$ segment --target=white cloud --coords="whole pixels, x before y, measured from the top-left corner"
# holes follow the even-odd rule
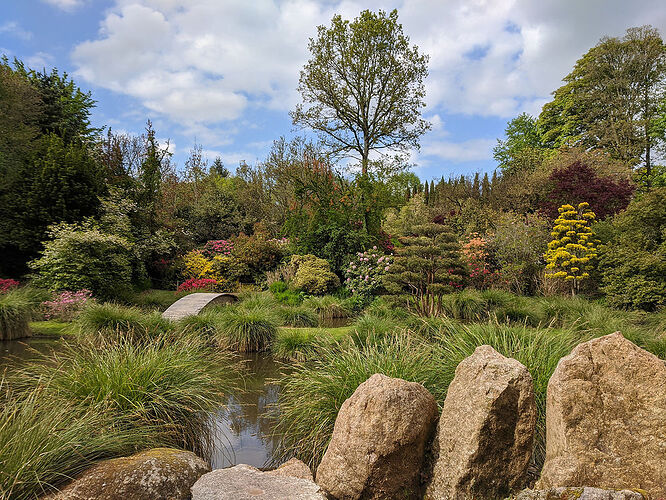
[[[441,159],[457,163],[488,160],[492,158],[492,149],[496,142],[496,139],[472,139],[460,142],[446,141],[434,141],[423,145],[419,155],[428,156],[434,156]]]
[[[52,65],[53,60],[53,56],[45,52],[40,51],[27,58],[26,63],[27,61],[28,67],[38,70],[40,70],[49,66]]]
[[[46,3],[61,9],[65,11],[72,11],[83,4],[85,0],[42,0]]]
[[[397,8],[406,33],[430,58],[426,115],[431,117],[436,130],[443,128],[443,115],[455,113],[508,118],[524,110],[536,114],[579,57],[605,35],[622,35],[627,27],[650,23],[666,34],[666,11],[661,0],[642,0],[637,5],[621,0],[450,0],[442,3],[430,0],[344,1],[288,0],[115,0],[115,4],[105,13],[96,38],[79,44],[72,53],[78,76],[93,84],[137,98],[147,109],[179,125],[184,132],[196,135],[198,141],[213,149],[230,143],[249,109],[289,111],[298,100],[297,87],[299,71],[308,58],[307,43],[319,24],[328,24],[334,12],[351,19],[362,9]],[[488,157],[489,139],[476,139],[460,143],[449,141],[424,143],[433,154],[463,162]],[[44,0],[71,9],[83,0]]]
[[[6,33],[7,34],[13,36],[22,40],[29,40],[34,36],[31,32],[26,30],[22,28],[20,24],[14,21],[9,21],[0,25],[0,34]]]

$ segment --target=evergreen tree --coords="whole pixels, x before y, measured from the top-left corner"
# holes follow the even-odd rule
[[[445,226],[431,223],[414,227],[411,235],[399,238],[401,245],[395,249],[394,261],[385,277],[385,289],[400,300],[404,300],[408,308],[423,316],[436,316],[442,313],[442,296],[461,287],[464,271],[460,258],[458,242],[454,234]]]

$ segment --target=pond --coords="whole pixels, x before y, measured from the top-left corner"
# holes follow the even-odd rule
[[[278,386],[270,382],[278,375],[279,365],[270,355],[262,353],[237,355],[237,360],[245,364],[247,369],[243,382],[243,390],[228,397],[223,406],[211,416],[211,424],[215,430],[215,440],[211,465],[214,469],[227,467],[242,463],[260,468],[269,466],[273,452],[277,447],[279,439],[274,432],[274,420],[270,416],[278,397]],[[34,338],[11,341],[0,341],[0,375],[4,369],[39,357],[40,353],[46,354],[59,348],[59,340]]]

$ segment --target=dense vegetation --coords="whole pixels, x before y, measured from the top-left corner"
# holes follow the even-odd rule
[[[291,365],[280,380],[279,429],[283,436],[281,456],[297,456],[313,466],[323,457],[340,404],[375,371],[421,383],[442,403],[457,364],[484,343],[528,366],[536,385],[539,415],[534,465],[543,461],[545,389],[557,362],[580,342],[618,330],[635,343],[666,360],[666,168],[659,163],[666,144],[666,49],[660,34],[650,27],[630,28],[623,38],[605,38],[583,55],[537,118],[524,113],[510,120],[494,151],[497,170],[453,178],[419,180],[398,153],[415,146],[428,125],[421,117],[428,61],[403,33],[396,12],[364,12],[351,23],[338,16],[309,43],[312,56],[300,78],[301,103],[292,114],[295,124],[316,130],[322,141],[278,138],[265,160],[228,171],[219,158],[209,161],[195,145],[185,165],[177,167],[148,120],[144,135],[135,136],[90,128],[94,100],[64,73],[32,71],[19,61],[0,61],[0,295],[0,339],[35,333],[66,338],[64,348],[37,363],[15,366],[0,377],[0,495],[33,499],[99,459],[158,445],[187,448],[207,456],[211,439],[207,417],[235,387],[238,369],[228,353],[264,351]],[[241,301],[175,322],[165,320],[160,313],[178,298],[195,291],[237,292]],[[346,170],[337,161],[341,156],[356,158]],[[355,92],[365,84],[379,95]],[[354,43],[335,45],[350,35]]]

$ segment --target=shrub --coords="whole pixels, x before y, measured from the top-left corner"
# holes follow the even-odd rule
[[[368,300],[376,293],[380,290],[383,285],[383,276],[388,271],[392,260],[391,256],[383,255],[375,246],[370,250],[357,253],[355,258],[350,261],[344,272],[346,278],[344,283],[347,289],[353,294],[361,296],[363,299]]]
[[[12,279],[0,279],[0,293],[5,293],[12,289],[13,289],[17,288],[20,284],[20,282],[16,280]]]
[[[416,313],[422,315],[438,315],[441,311],[441,299],[443,295],[461,287],[464,270],[459,257],[459,246],[453,234],[444,226],[436,224],[415,226],[411,236],[401,237],[400,241],[403,246],[396,248],[394,260],[385,277],[385,286],[387,291],[396,296],[405,296],[407,306]]]
[[[218,291],[220,286],[217,280],[213,279],[205,278],[200,278],[198,279],[189,279],[184,282],[178,286],[178,292],[186,292],[199,290],[208,291]]]
[[[130,289],[132,274],[133,250],[131,244],[123,237],[104,233],[91,224],[62,224],[50,227],[49,234],[52,239],[44,244],[44,249],[40,258],[31,262],[30,266],[37,272],[35,283],[51,290],[91,290],[94,296],[101,299],[106,299],[118,296]]]
[[[227,306],[220,314],[220,328],[218,338],[219,343],[224,347],[242,352],[251,352],[268,350],[275,337],[277,332],[278,321],[270,308],[254,307]]]
[[[262,234],[256,234],[249,236],[242,234],[234,238],[234,247],[232,255],[248,269],[248,278],[255,281],[264,275],[266,271],[274,270],[279,264],[283,256],[285,245],[274,239],[268,239]]]
[[[496,286],[505,288],[516,293],[532,294],[537,291],[543,266],[543,255],[546,250],[549,239],[548,223],[546,219],[533,214],[523,215],[507,213],[498,216],[495,222],[495,229],[488,237],[488,243],[487,247],[491,258],[499,268],[501,275]]]
[[[213,257],[217,255],[230,256],[234,248],[234,244],[233,241],[227,240],[209,240],[204,246],[202,250],[203,254],[209,257]]]
[[[602,291],[606,292],[608,303],[616,307],[635,308],[651,311],[666,306],[666,187],[656,188],[633,201],[624,212],[614,218],[612,228],[614,233],[610,241],[601,247],[600,269],[602,274]]]
[[[487,241],[476,233],[472,233],[467,240],[462,246],[461,253],[462,259],[467,268],[468,280],[469,285],[478,290],[485,290],[499,283],[501,277],[499,271],[492,269],[489,262],[489,257],[487,247]]]
[[[340,286],[339,278],[331,271],[329,263],[326,260],[315,257],[314,255],[309,254],[307,255],[294,255],[291,259],[290,264],[296,268],[293,283],[295,287],[313,295],[323,295],[333,291]]]
[[[581,202],[576,209],[571,205],[562,205],[559,209],[560,216],[555,220],[552,235],[553,239],[548,245],[548,249],[545,254],[546,266],[546,278],[560,279],[570,283],[572,295],[579,291],[581,282],[589,278],[591,272],[595,267],[597,256],[597,246],[599,242],[590,228],[595,219],[595,214],[589,208],[587,202]]]
[[[76,292],[67,291],[56,293],[52,300],[42,302],[41,306],[44,314],[44,318],[48,320],[55,319],[62,321],[72,321],[80,312],[92,298],[92,291],[83,289]]]

